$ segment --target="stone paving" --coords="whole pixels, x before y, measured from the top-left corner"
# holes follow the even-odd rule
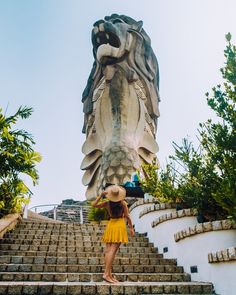
[[[0,294],[62,294],[66,295],[83,294],[179,294],[212,294],[212,283],[191,282],[191,276],[184,272],[183,268],[177,265],[176,259],[165,259],[144,235],[136,233],[134,238],[126,245],[122,245],[114,263],[113,271],[120,282],[112,285],[104,282],[102,278],[104,258],[103,257],[104,245],[100,242],[102,233],[105,225],[97,225],[69,223],[55,223],[23,220],[14,230],[4,235],[0,242]]]

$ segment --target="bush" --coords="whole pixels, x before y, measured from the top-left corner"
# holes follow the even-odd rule
[[[144,192],[151,195],[155,198],[161,203],[170,202],[176,202],[179,198],[178,191],[174,185],[176,177],[176,174],[169,164],[163,169],[160,168],[155,159],[151,164],[146,164],[142,165],[140,170],[138,171],[138,175],[140,180],[140,184]]]
[[[40,154],[34,151],[32,147],[35,143],[31,135],[24,130],[13,130],[13,127],[19,118],[24,119],[28,118],[33,112],[32,108],[20,107],[16,113],[12,116],[6,117],[3,113],[1,108],[0,111],[0,217],[10,213],[21,212],[22,208],[22,205],[28,203],[32,194],[31,190],[25,184],[21,177],[28,176],[32,181],[34,186],[37,184],[39,178],[38,173],[35,167],[37,162],[41,160]]]
[[[143,189],[149,192],[162,201],[178,200],[190,207],[196,208],[201,216],[203,221],[230,218],[236,220],[236,191],[235,187],[236,179],[236,146],[235,142],[236,134],[236,110],[235,106],[236,100],[236,46],[231,44],[231,35],[227,33],[226,38],[228,44],[224,52],[226,59],[225,67],[221,69],[224,82],[223,86],[218,85],[212,89],[212,95],[206,92],[207,103],[218,117],[218,121],[214,122],[210,119],[206,122],[200,124],[198,140],[199,140],[199,147],[195,148],[189,139],[183,139],[181,145],[173,143],[175,152],[174,156],[169,157],[170,163],[163,169],[159,171],[159,177],[155,165],[144,166],[146,173],[142,182]]]
[[[108,218],[107,210],[104,208],[96,208],[91,206],[88,213],[88,220],[91,221],[98,221],[107,220]]]

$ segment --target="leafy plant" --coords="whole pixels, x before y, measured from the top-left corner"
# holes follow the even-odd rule
[[[174,185],[175,180],[176,176],[176,172],[175,172],[168,163],[164,169],[160,169],[160,168],[155,159],[151,164],[143,164],[138,172],[139,177],[141,186],[144,192],[149,194],[158,199],[159,202],[165,202],[176,201],[178,198],[178,191]]]
[[[189,139],[183,139],[181,145],[173,143],[175,152],[174,156],[169,157],[170,161],[165,168],[159,171],[159,176],[156,165],[145,165],[142,167],[145,172],[141,184],[146,192],[150,192],[154,196],[163,201],[177,200],[185,203],[189,206],[197,209],[199,213],[203,216],[203,220],[209,220],[220,219],[228,217],[236,220],[236,191],[235,187],[236,181],[236,114],[235,106],[236,100],[236,46],[231,44],[231,36],[229,32],[226,37],[228,44],[224,52],[226,59],[225,67],[220,70],[224,80],[224,85],[218,85],[212,89],[212,95],[206,94],[208,104],[218,117],[218,122],[213,122],[210,118],[206,123],[201,123],[198,132],[199,147],[195,148]]]
[[[229,216],[236,220],[236,191],[235,187],[236,181],[236,104],[236,47],[231,42],[231,35],[229,32],[226,37],[228,44],[224,53],[226,60],[225,67],[221,69],[221,71],[224,81],[223,86],[218,85],[212,89],[213,93],[210,97],[209,93],[206,94],[208,104],[216,113],[220,120],[220,122],[214,123],[209,119],[206,123],[200,125],[201,129],[200,132],[202,145],[211,161],[218,179],[218,187],[213,193],[213,197],[220,206],[226,210]]]
[[[32,108],[20,107],[14,115],[7,117],[3,114],[2,109],[0,109],[0,217],[9,213],[20,212],[22,209],[22,205],[28,203],[32,194],[30,190],[26,185],[22,179],[22,177],[27,175],[32,181],[35,186],[38,182],[39,177],[35,166],[41,159],[40,154],[34,151],[32,147],[35,143],[31,135],[24,130],[13,130],[13,127],[19,118],[24,119],[28,118],[32,114],[33,110]]]
[[[196,208],[199,214],[203,215],[204,220],[210,220],[221,219],[225,217],[226,213],[224,209],[219,205],[213,197],[214,192],[218,189],[219,183],[216,172],[214,170],[214,165],[211,160],[208,159],[206,155],[204,155],[204,150],[198,149],[196,150],[191,142],[187,139],[183,139],[181,147],[174,143],[175,152],[175,156],[170,157],[180,165],[183,171],[179,174],[178,181],[178,186],[177,190],[183,203],[184,203],[189,207]]]
[[[91,206],[88,212],[88,220],[91,221],[98,221],[107,220],[108,218],[107,212],[105,208],[96,208]]]
[[[140,178],[140,183],[142,188],[144,192],[149,194],[153,196],[157,196],[156,195],[157,188],[156,190],[158,179],[158,174],[157,172],[159,168],[159,166],[155,160],[151,163],[153,164],[143,164],[139,170],[137,172],[139,180]]]

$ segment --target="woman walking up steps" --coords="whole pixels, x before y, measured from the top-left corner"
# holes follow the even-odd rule
[[[107,225],[102,238],[102,242],[106,243],[105,254],[105,267],[104,271],[103,278],[106,282],[113,283],[119,282],[112,274],[112,265],[116,254],[122,242],[123,243],[128,243],[128,237],[126,225],[126,219],[130,228],[130,236],[133,237],[134,235],[134,231],[131,219],[129,215],[127,204],[124,200],[126,195],[126,192],[124,188],[118,185],[111,185],[104,190],[96,200],[92,202],[92,206],[96,208],[106,208],[107,211],[110,218]],[[106,197],[108,200],[99,203],[102,197]]]

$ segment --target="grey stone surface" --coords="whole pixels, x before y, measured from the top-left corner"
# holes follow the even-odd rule
[[[80,168],[86,171],[82,182],[89,187],[86,194],[88,199],[94,198],[106,182],[119,183],[130,181],[131,175],[141,164],[141,157],[150,163],[158,149],[155,139],[157,125],[159,96],[158,86],[159,74],[157,61],[152,49],[149,38],[137,21],[125,16],[116,16],[121,19],[119,25],[113,23],[112,17],[105,17],[104,26],[95,26],[92,32],[92,36],[96,58],[86,87],[83,93],[83,98],[85,118],[83,131],[87,135],[82,150],[85,156]],[[112,27],[113,40],[118,40],[117,47],[109,43],[109,36]],[[106,44],[99,42],[108,36]],[[148,55],[140,53],[148,50]],[[100,116],[102,112],[106,112],[106,116]],[[138,38],[136,32],[144,38]],[[141,54],[132,54],[135,50]],[[113,58],[113,65],[108,61]],[[106,142],[100,139],[106,137]],[[100,173],[95,173],[98,168]],[[132,28],[133,33],[128,29]]]
[[[190,275],[183,273],[183,268],[176,265],[176,259],[164,259],[162,254],[160,256],[148,241],[148,239],[142,235],[136,235],[129,247],[122,246],[116,258],[113,270],[120,281],[119,285],[109,285],[102,280],[103,264],[104,260],[103,255],[104,248],[100,245],[95,247],[88,247],[89,251],[84,247],[76,249],[75,247],[55,248],[42,251],[35,250],[27,252],[15,250],[6,255],[5,251],[2,256],[2,262],[7,264],[0,263],[1,270],[4,270],[0,275],[0,294],[59,294],[69,295],[78,294],[151,294],[163,294],[164,291],[167,294],[179,293],[206,294],[211,292],[211,284],[189,283]],[[86,243],[93,243],[99,238],[102,233],[100,226],[80,226],[72,225],[54,226],[29,222],[25,222],[19,227],[27,232],[28,228],[37,227],[41,231],[38,235],[24,236],[23,231],[18,237],[28,239],[29,243],[35,239],[40,240],[48,240],[42,228],[49,228],[54,240],[67,241],[69,237],[73,240],[71,234],[76,231],[82,233],[86,236]],[[235,249],[215,252],[215,257],[217,261],[225,258],[228,253],[235,253]],[[15,242],[17,238],[16,233],[7,236]],[[85,264],[78,264],[72,265],[79,259]],[[10,260],[3,257],[5,256],[10,257],[12,252],[13,255]],[[7,269],[12,271],[3,273]],[[8,284],[11,285],[8,292]],[[23,253],[29,255],[24,257]],[[8,263],[14,261],[15,264]],[[21,264],[16,263],[22,261]],[[0,246],[5,245],[0,243]]]

